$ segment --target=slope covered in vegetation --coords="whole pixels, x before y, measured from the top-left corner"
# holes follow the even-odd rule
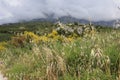
[[[52,27],[46,27],[48,28],[43,27],[35,30],[27,30],[21,31],[23,32],[18,35],[13,35],[9,41],[5,41],[0,43],[0,69],[4,75],[8,78],[8,80],[39,80],[119,80],[120,78],[120,29],[104,28],[96,28],[92,25],[86,24],[87,25],[75,24],[63,24],[59,23],[59,24],[52,25],[54,24],[49,25]],[[22,29],[26,29],[24,28],[22,27]],[[43,33],[38,33],[41,32]]]

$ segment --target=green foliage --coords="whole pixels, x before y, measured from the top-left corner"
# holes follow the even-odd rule
[[[40,35],[43,35],[44,33],[48,33],[53,29],[52,25],[53,27],[53,24],[49,22],[27,22],[25,23],[20,23],[12,24],[8,24],[0,25],[0,41],[10,40],[11,37],[19,33],[23,33],[25,31],[30,31]]]
[[[43,29],[43,27],[36,27],[43,31],[47,31],[47,34],[41,35],[35,35],[35,34],[31,32],[27,32],[27,39],[32,39],[32,40],[44,38],[55,40],[54,41],[34,43],[27,42],[25,39],[20,36],[15,37],[13,40],[8,41],[8,43],[5,51],[0,52],[0,60],[5,63],[1,66],[0,64],[0,68],[5,75],[10,80],[17,80],[21,79],[34,80],[115,80],[120,79],[120,73],[119,75],[120,69],[120,29],[116,30],[111,28],[106,28],[96,29],[100,31],[91,34],[85,33],[84,32],[84,36],[80,37],[78,36],[76,37],[72,36],[73,41],[69,42],[64,41],[65,38],[66,40],[69,37],[65,37],[61,38],[63,41],[59,40],[60,39],[56,40],[56,36],[58,36],[58,34],[54,29],[52,32],[52,28]],[[34,23],[31,22],[23,26],[29,26],[33,29]],[[43,26],[47,25],[52,26],[49,24],[39,23],[35,23],[40,26],[40,24]],[[27,29],[27,27],[25,28],[22,27],[18,29]],[[19,24],[14,24],[17,25],[21,25]],[[34,29],[36,28],[35,26]],[[23,41],[22,43],[20,42]]]

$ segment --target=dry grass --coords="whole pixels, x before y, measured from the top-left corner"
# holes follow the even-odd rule
[[[3,50],[0,54],[1,61],[5,61],[3,62],[5,63],[1,69],[8,78],[10,80],[20,80],[18,79],[33,80],[119,80],[120,78],[120,34],[119,30],[112,30],[109,32],[97,32],[91,35],[92,34],[87,34],[83,37],[77,37],[71,38],[75,40],[69,42],[69,41],[54,40],[56,38],[51,38],[55,41],[48,42],[50,41],[45,41],[37,43],[33,43],[27,42],[23,43],[25,42],[20,42],[25,40],[20,37],[12,41],[14,42],[16,41],[15,45],[16,44],[20,44],[19,46],[11,45],[8,46],[4,52]],[[57,36],[56,32],[51,32],[54,33],[54,37]],[[61,38],[65,38],[69,39],[67,37],[63,37]],[[20,46],[22,44],[25,46]],[[36,39],[39,37],[38,35]]]

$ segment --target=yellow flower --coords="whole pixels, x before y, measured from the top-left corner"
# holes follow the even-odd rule
[[[28,36],[34,39],[35,38],[39,39],[37,38],[40,37],[32,32],[26,32],[25,30],[25,34],[24,34],[27,38]]]
[[[5,44],[6,45],[8,44],[5,42],[0,42],[0,51],[7,49],[5,48]]]
[[[23,36],[25,36],[27,40],[28,38],[30,40],[31,38],[32,42],[37,43],[39,42],[39,36],[33,33],[34,32],[29,32],[25,31]]]
[[[52,33],[53,35],[57,35],[59,33],[55,30],[53,30]]]
[[[69,42],[71,42],[75,39],[72,38],[67,38]]]
[[[48,33],[48,37],[52,38],[56,36],[57,34],[58,36],[58,32],[55,30],[53,30],[49,35]]]
[[[49,41],[48,37],[44,36],[41,36],[39,37],[40,41],[47,42]]]
[[[62,39],[60,35],[57,35],[52,38],[53,40],[51,41],[56,41],[60,40],[61,42],[61,38]]]

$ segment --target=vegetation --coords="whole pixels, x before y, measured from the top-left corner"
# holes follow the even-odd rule
[[[56,25],[51,24],[50,27],[47,26],[47,28],[43,27],[34,27],[35,29],[31,29],[32,27],[28,27],[29,30],[24,30],[21,34],[17,35],[13,35],[9,41],[3,42],[0,43],[0,68],[2,72],[8,79],[9,80],[120,80],[120,29],[104,28],[99,27],[101,28],[96,27],[96,29],[93,25],[66,24],[54,24]],[[15,27],[14,28],[16,32],[18,29],[19,28]],[[35,33],[36,31],[41,32],[43,33]],[[45,25],[43,26],[48,25],[48,24],[43,24]]]
[[[8,24],[0,25],[0,41],[10,40],[12,36],[19,35],[19,33],[23,33],[25,31],[30,31],[38,34],[41,35],[45,33],[49,33],[53,28],[53,24],[49,22],[25,22],[27,23],[22,23]]]

